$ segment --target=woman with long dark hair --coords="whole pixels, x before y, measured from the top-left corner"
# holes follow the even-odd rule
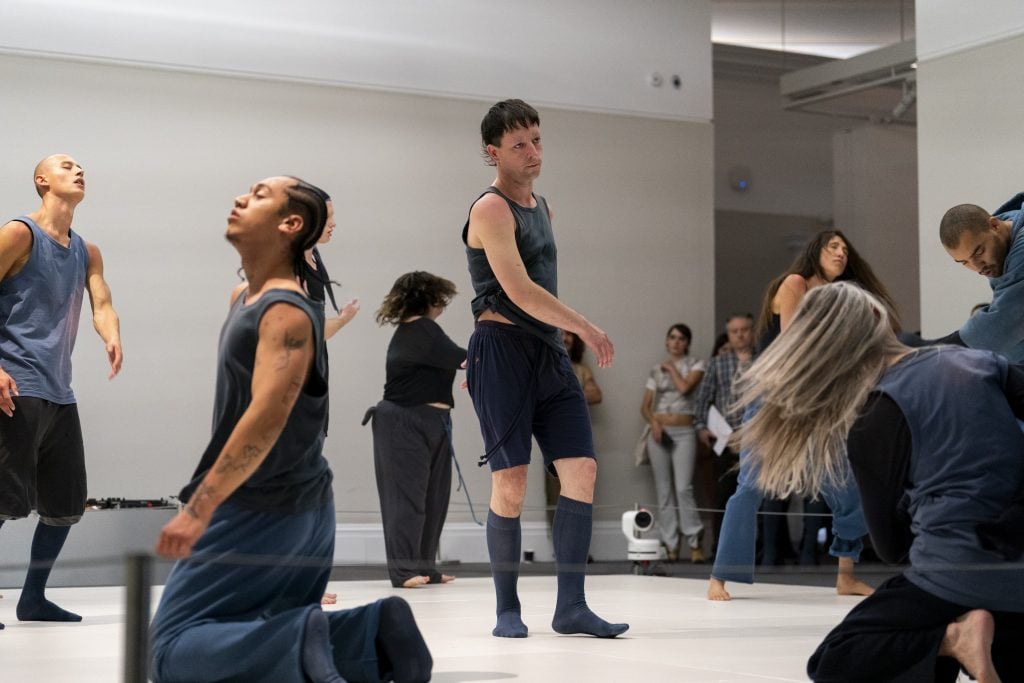
[[[453,282],[421,270],[399,276],[375,316],[379,325],[390,324],[396,328],[387,351],[384,399],[368,411],[364,423],[372,418],[375,472],[380,500],[389,577],[393,586],[411,588],[428,583],[448,583],[453,577],[439,573],[435,564],[440,536],[447,513],[451,484],[452,445],[450,412],[453,406],[452,381],[468,354],[448,337],[435,321],[457,293]]]
[[[896,340],[886,304],[850,283],[836,283],[810,291],[787,329],[741,378],[739,404],[759,408],[740,430],[759,489],[773,495],[815,495],[851,485],[851,469],[861,496],[873,544],[883,561],[910,564],[909,570],[884,582],[873,594],[858,604],[824,640],[807,664],[813,681],[956,681],[961,664],[979,683],[1024,680],[1024,565],[1020,561],[1024,546],[1024,439],[1018,419],[1024,418],[1024,368],[995,353],[950,346],[911,349]]]
[[[325,338],[330,339],[354,318],[361,308],[357,298],[348,301],[339,310],[332,287],[335,282],[330,277],[319,251],[319,246],[329,243],[336,228],[334,207],[331,197],[324,191],[316,187],[327,207],[326,219],[322,234],[316,245],[304,251],[304,264],[303,275],[307,292],[312,299],[325,306],[328,299],[337,316],[325,318]]]
[[[839,230],[828,230],[817,233],[786,271],[770,283],[766,291],[759,320],[762,351],[768,348],[781,331],[787,328],[804,296],[815,288],[836,281],[851,281],[877,296],[889,312],[887,318],[893,326],[898,327],[894,304],[886,289],[871,268]],[[725,589],[726,581],[752,583],[755,551],[758,508],[765,495],[757,486],[745,452],[741,452],[738,488],[727,504],[717,552],[708,588],[708,598],[712,600],[729,600],[731,596]],[[840,595],[867,595],[874,590],[854,575],[853,567],[862,549],[862,538],[867,532],[856,490],[848,486],[840,489],[826,489],[822,495],[832,512],[834,539],[829,552],[838,559],[836,590]],[[770,527],[779,519],[770,513],[765,542],[766,547],[776,543]],[[768,513],[780,512],[780,506],[769,507]],[[747,417],[756,411],[756,405],[748,411]]]

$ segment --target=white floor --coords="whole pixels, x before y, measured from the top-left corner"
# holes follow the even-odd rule
[[[339,594],[339,609],[396,593],[409,601],[434,657],[434,680],[439,683],[517,680],[530,682],[683,681],[689,683],[775,681],[806,681],[805,661],[821,639],[859,599],[836,596],[832,589],[768,584],[730,586],[734,600],[728,603],[711,603],[704,598],[705,581],[637,576],[595,576],[587,578],[588,601],[593,609],[608,620],[629,622],[632,626],[625,636],[612,640],[555,635],[549,625],[555,589],[554,577],[525,577],[520,580],[520,593],[530,637],[522,640],[497,639],[490,635],[493,619],[493,589],[489,578],[459,579],[450,584],[395,590],[385,581],[333,582],[328,589]],[[60,683],[116,683],[122,680],[122,649],[124,625],[123,590],[115,587],[49,589],[48,598],[86,618],[82,623],[69,625],[18,622],[13,614],[19,591],[7,589],[0,605],[0,620],[8,626],[0,635],[0,680],[5,682]]]

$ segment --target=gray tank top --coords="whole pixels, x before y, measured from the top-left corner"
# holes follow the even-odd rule
[[[27,216],[14,219],[28,226],[32,233],[32,245],[28,261],[18,273],[0,282],[0,365],[17,383],[20,395],[42,398],[58,404],[75,404],[75,397],[71,388],[72,372],[71,357],[78,330],[89,258],[84,240],[75,232],[70,232],[70,244],[66,247],[56,241]]]
[[[318,509],[330,499],[332,475],[327,462],[322,455],[328,407],[326,347],[323,334],[324,316],[322,305],[292,290],[276,289],[264,293],[254,304],[245,304],[246,292],[239,296],[231,308],[220,337],[212,437],[191,480],[178,497],[186,503],[219,455],[235,427],[252,400],[251,388],[260,321],[268,308],[274,303],[283,302],[301,309],[311,320],[315,344],[315,360],[305,384],[278,439],[260,466],[227,500],[246,509],[268,512],[294,513]]]
[[[543,197],[534,195],[537,204],[535,208],[524,207],[510,199],[494,186],[489,186],[474,202],[489,193],[497,194],[506,201],[515,218],[515,239],[520,256],[531,280],[557,298],[557,253],[547,205]],[[556,328],[533,317],[514,304],[502,289],[490,266],[484,250],[468,246],[468,218],[461,235],[466,246],[468,267],[475,294],[471,306],[475,318],[488,309],[500,314],[515,324],[542,340],[558,352],[565,353],[560,331]]]

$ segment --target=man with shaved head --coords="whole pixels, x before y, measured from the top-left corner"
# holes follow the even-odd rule
[[[940,224],[940,239],[948,254],[957,262],[989,279],[993,294],[992,302],[970,317],[959,330],[939,341],[999,352],[1015,363],[1024,362],[1024,233],[1024,193],[1020,193],[991,214],[976,204],[960,204],[946,211]]]
[[[46,581],[71,527],[80,520],[87,500],[83,442],[75,396],[71,388],[71,354],[76,338],[84,291],[89,291],[94,327],[105,343],[112,379],[121,369],[122,357],[118,316],[113,308],[99,249],[71,229],[75,209],[85,196],[85,171],[71,156],[59,154],[42,159],[34,170],[34,185],[43,202],[36,211],[10,221],[0,228],[0,413],[0,521],[26,517],[33,508],[40,515],[31,547],[31,562],[15,614],[22,621],[81,621],[81,617],[58,607],[45,598]]]

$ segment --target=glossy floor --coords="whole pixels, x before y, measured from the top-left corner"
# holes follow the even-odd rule
[[[589,577],[587,598],[596,612],[613,621],[628,621],[632,626],[626,636],[613,640],[554,635],[549,626],[555,585],[553,576],[525,576],[519,582],[525,620],[532,632],[529,638],[517,641],[491,637],[493,592],[488,578],[462,578],[452,583],[415,589],[394,589],[385,581],[333,581],[329,589],[339,593],[339,608],[361,604],[386,595],[399,594],[410,602],[435,659],[433,682],[464,683],[512,680],[531,682],[677,681],[690,683],[776,681],[805,681],[806,658],[825,635],[859,599],[838,596],[830,588],[769,584],[730,586],[735,600],[725,604],[705,600],[705,580],[623,575]],[[18,623],[13,612],[19,591],[7,589],[0,605],[0,620],[8,625],[0,634],[0,680],[9,683],[115,683],[122,681],[124,628],[123,589],[108,587],[50,589],[49,598],[86,618],[81,624]]]

